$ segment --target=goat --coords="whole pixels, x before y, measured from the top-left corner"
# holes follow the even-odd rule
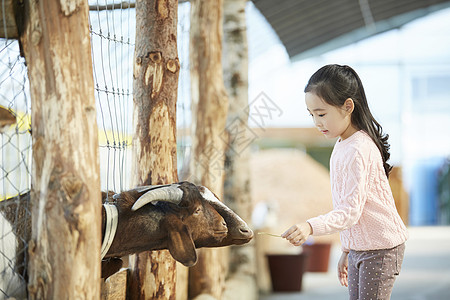
[[[173,189],[171,191],[173,197],[181,197],[182,193],[176,189],[177,187],[181,188],[185,185],[191,185],[197,188],[200,195],[196,194],[194,195],[197,197],[201,196],[201,199],[213,207],[222,217],[225,221],[228,229],[228,232],[225,238],[217,242],[209,241],[205,243],[201,240],[196,239],[195,244],[196,248],[207,247],[220,247],[232,245],[239,245],[247,243],[253,238],[253,232],[243,220],[234,212],[219,200],[218,197],[207,188],[203,186],[196,186],[188,182],[181,182],[176,184],[172,184]],[[151,202],[149,197],[146,199],[143,197],[134,204],[133,209],[135,210]],[[143,186],[138,188],[140,190],[149,190],[165,186]]]
[[[194,248],[209,247],[220,247],[248,243],[253,237],[253,232],[241,218],[225,205],[206,187],[198,186],[188,182],[182,182],[177,184],[153,186],[144,186],[114,195],[113,198],[118,202],[127,201],[126,209],[130,213],[125,217],[134,218],[139,218],[137,212],[141,211],[144,215],[161,205],[168,207],[176,208],[178,212],[162,221],[168,231],[168,238],[164,238],[156,243],[148,234],[148,241],[140,235],[136,235],[143,247],[139,249],[134,249],[134,254],[142,251],[168,249],[173,257],[186,266],[192,266],[198,259]],[[119,270],[123,264],[119,257],[132,253],[120,250],[121,245],[130,244],[129,240],[114,239],[110,249],[106,255],[107,260],[102,262],[102,277],[105,278]],[[205,224],[203,220],[210,220],[211,217],[200,217],[194,212],[196,211],[200,214],[211,214],[211,208],[213,212],[218,212],[225,221],[227,229],[223,238],[217,238],[217,233],[209,230],[214,226]],[[191,207],[187,217],[181,217],[182,221],[178,220],[180,216],[180,207]],[[186,226],[185,230],[192,232],[191,240],[185,234],[181,234],[181,222]],[[161,200],[172,201],[173,204],[160,203]],[[135,221],[125,220],[127,224],[137,224]],[[142,232],[142,228],[136,227],[136,232]],[[121,236],[130,237],[117,233],[116,236]],[[134,232],[128,229],[123,232]],[[174,238],[170,232],[174,232]],[[178,244],[171,242],[176,240]],[[124,214],[119,212],[120,217]],[[168,242],[167,246],[164,241]]]
[[[140,187],[113,195],[114,203],[118,210],[118,220],[117,231],[108,251],[104,257],[106,261],[102,263],[103,268],[114,269],[121,267],[119,257],[144,251],[168,249],[174,259],[186,266],[192,266],[197,262],[196,244],[204,246],[219,244],[226,236],[228,231],[226,223],[217,211],[206,201],[202,197],[197,187],[190,183],[186,182],[181,184]],[[106,211],[103,207],[102,230],[104,236],[106,229]],[[106,277],[111,271],[102,270],[102,277]]]
[[[157,186],[146,186],[137,188],[117,194],[109,193],[102,193],[103,202],[102,215],[102,238],[105,238],[107,223],[107,213],[105,207],[108,203],[108,199],[113,198],[113,205],[118,209],[118,221],[117,232],[114,237],[102,263],[102,277],[106,278],[120,269],[122,265],[121,256],[145,251],[167,249],[176,260],[187,266],[193,266],[197,260],[196,248],[203,247],[219,247],[249,242],[253,236],[253,232],[242,219],[219,201],[215,195],[205,187],[198,187],[188,182],[182,182],[177,184]],[[15,224],[18,219],[24,219],[21,226],[17,227],[13,234],[7,236],[8,240],[14,240],[15,250],[7,255],[12,257],[31,239],[31,218],[25,218],[23,212],[30,209],[29,192],[14,198],[0,202],[1,221],[10,224]],[[26,266],[26,251],[22,251],[14,259],[8,258],[11,265]],[[11,278],[15,273],[10,274],[6,271],[0,274]],[[26,272],[22,279],[24,287],[27,278]],[[15,209],[19,209],[20,213],[11,213]],[[0,290],[8,291],[4,287],[0,286]],[[18,198],[21,203],[16,204]]]

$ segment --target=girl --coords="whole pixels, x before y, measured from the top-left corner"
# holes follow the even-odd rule
[[[348,66],[334,65],[326,65],[313,74],[305,88],[305,100],[307,108],[314,121],[316,127],[328,138],[339,138],[334,147],[330,162],[330,174],[333,206],[333,210],[326,214],[308,220],[291,227],[281,235],[294,245],[301,246],[310,234],[316,236],[339,232],[342,245],[342,254],[338,264],[338,277],[341,285],[348,287],[350,299],[389,299],[396,276],[400,271],[405,247],[404,243],[408,236],[407,230],[397,211],[387,177],[392,167],[386,162],[390,158],[388,136],[382,133],[382,128],[370,112],[361,80],[355,71]]]

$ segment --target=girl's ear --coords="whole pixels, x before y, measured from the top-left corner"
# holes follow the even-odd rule
[[[354,108],[354,103],[353,99],[349,98],[347,98],[344,103],[343,107],[346,112],[350,114],[353,112]]]

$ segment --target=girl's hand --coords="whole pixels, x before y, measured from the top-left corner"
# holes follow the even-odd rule
[[[347,287],[348,287],[348,252],[343,252],[339,260],[338,265],[338,277],[341,285]]]
[[[292,244],[296,246],[299,246],[303,244],[306,240],[312,233],[312,229],[311,225],[307,222],[302,223],[298,224],[292,226],[285,232],[280,236],[284,238],[285,238]]]

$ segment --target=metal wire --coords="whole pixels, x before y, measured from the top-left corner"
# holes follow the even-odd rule
[[[135,41],[135,1],[116,3],[106,0],[89,0],[89,23],[95,94],[99,132],[100,170],[102,190],[118,192],[130,188],[131,153],[133,100],[133,61]],[[17,284],[27,282],[26,274],[28,246],[27,242],[32,230],[26,227],[30,224],[31,214],[28,206],[31,183],[32,158],[31,119],[31,108],[27,70],[24,58],[20,56],[18,40],[0,39],[0,105],[9,110],[16,118],[16,123],[0,133],[0,299],[12,297],[21,298]],[[181,22],[179,29],[182,40],[179,44],[181,66],[179,98],[177,109],[181,128],[189,127],[189,74],[188,59],[189,3],[182,3]],[[179,145],[181,155],[179,161],[182,162],[189,146],[188,137],[182,136]],[[20,238],[16,248],[11,248],[7,240],[19,231],[25,232],[25,236]],[[24,257],[22,264],[18,265],[13,257],[17,254]],[[5,21],[0,25],[0,29],[7,37]],[[11,220],[5,221],[6,210],[9,214]],[[5,0],[0,0],[1,7],[5,7]]]
[[[28,261],[28,240],[22,235],[20,239],[16,239],[17,232],[27,232],[27,227],[30,223],[31,215],[28,205],[29,201],[22,199],[27,199],[31,184],[31,156],[32,144],[30,132],[30,115],[29,86],[25,61],[21,56],[18,41],[2,38],[0,42],[0,103],[1,109],[6,109],[15,119],[15,123],[1,129],[0,138],[0,299],[24,295],[24,284],[26,280],[26,268]],[[4,37],[8,36],[6,25],[3,21],[1,30]],[[1,0],[2,14],[3,20],[7,19],[4,14],[5,1]],[[25,195],[19,198],[18,195]]]
[[[102,184],[102,189],[106,191],[121,191],[129,187],[130,159],[131,151],[127,151],[131,144],[132,130],[131,126],[132,102],[132,74],[133,68],[135,13],[134,4],[129,2],[122,2],[118,4],[101,2],[97,0],[95,4],[90,2],[90,27],[94,76],[95,93],[98,111],[98,124],[102,131],[100,135],[100,161]]]

